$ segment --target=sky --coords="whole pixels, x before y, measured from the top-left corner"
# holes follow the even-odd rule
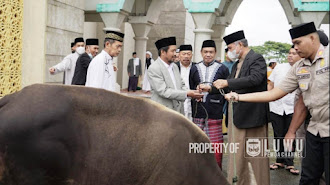
[[[226,35],[235,32],[239,30],[244,30],[245,36],[248,39],[249,45],[253,46],[260,45],[267,41],[273,41],[287,43],[291,44],[291,40],[289,30],[292,27],[289,24],[283,9],[279,1],[280,0],[243,0],[236,13],[230,26],[227,27],[226,31]],[[325,24],[320,26],[329,37],[329,24]]]

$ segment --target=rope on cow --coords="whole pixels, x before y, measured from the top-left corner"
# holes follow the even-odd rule
[[[228,123],[229,121],[228,125],[231,124],[232,130],[231,128],[232,132],[232,142],[235,143],[235,133],[234,129],[233,112],[233,106],[234,98],[232,97],[229,102],[229,107],[230,111],[228,113],[229,118],[228,119]],[[236,155],[234,151],[233,156],[233,160],[234,166],[232,182],[233,184],[234,185],[238,182],[237,172],[236,165]]]
[[[206,109],[201,102],[198,102],[196,99],[195,108],[195,112],[193,118],[197,118],[196,117],[197,112],[198,104],[200,104],[200,105],[204,110],[206,115],[205,120],[205,131],[208,137],[209,137],[208,121],[208,117],[209,117],[208,113]]]
[[[234,130],[233,113],[233,103],[238,101],[234,101],[234,97],[231,97],[230,101],[229,102],[229,107],[230,111],[228,113],[229,118],[228,119],[228,125],[231,124],[232,128],[232,140],[234,144],[235,142],[235,134]],[[195,108],[195,112],[193,117],[195,118],[197,113],[198,103],[199,103],[204,110],[206,114],[205,122],[206,128],[206,133],[209,137],[208,130],[208,124],[207,122],[208,118],[208,114],[206,109],[202,104],[201,102],[196,101]],[[236,155],[237,154],[233,153],[233,158],[234,168],[233,173],[232,184],[235,185],[238,181],[237,171],[236,164]],[[223,96],[225,96],[225,92],[223,89],[219,89],[220,94]],[[210,82],[202,82],[199,84],[212,83]]]
[[[234,101],[234,97],[231,97],[231,98],[229,102],[229,107],[230,111],[228,113],[229,118],[228,119],[228,123],[229,121],[228,126],[230,123],[232,127],[231,131],[232,129],[232,142],[235,143],[235,134],[234,129],[233,112],[233,102],[237,102],[238,101]],[[237,183],[238,181],[236,165],[236,155],[234,151],[233,156],[233,161],[234,165],[233,176],[232,181],[233,185]],[[225,93],[223,89],[219,89],[220,94],[224,96],[225,96]]]
[[[196,118],[198,105],[199,103],[200,105],[203,109],[206,115],[205,120],[205,131],[207,136],[210,137],[209,135],[209,131],[208,120],[209,116],[207,111],[205,107],[203,106],[202,102],[200,102],[196,100],[195,108],[195,112],[193,117]],[[209,82],[205,81],[206,82],[200,82],[199,85],[202,84],[207,84],[212,85],[213,82]]]

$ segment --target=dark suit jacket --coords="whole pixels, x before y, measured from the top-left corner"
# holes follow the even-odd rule
[[[134,75],[134,62],[133,58],[131,59],[130,59],[127,67],[127,71],[130,75],[130,77],[133,77]],[[136,74],[135,76],[137,77],[141,75],[142,75],[142,70],[141,61],[139,58],[139,64],[140,65],[136,66]]]
[[[256,92],[267,91],[267,68],[265,60],[262,55],[256,53],[252,50],[250,50],[245,59],[241,68],[238,78],[235,79],[235,75],[237,70],[237,66],[238,62],[233,65],[232,72],[228,78],[228,86],[227,91],[233,91],[239,94],[243,94]],[[233,104],[234,119],[234,123],[236,127],[241,128],[251,128],[261,126],[268,123],[269,111],[269,107],[268,103],[257,103],[239,102]],[[219,91],[213,88],[211,93],[218,93]]]
[[[76,63],[75,72],[72,81],[72,85],[85,85],[86,81],[87,71],[89,65],[91,61],[91,59],[87,53],[84,53],[78,58]]]
[[[205,119],[207,115],[206,114],[204,108],[200,105],[203,105],[207,111],[209,120],[210,119],[222,119],[223,117],[223,108],[225,101],[224,97],[220,94],[209,94],[206,98],[205,102],[198,103],[195,101],[191,101],[191,102],[193,117],[198,118],[203,118]],[[201,80],[201,76],[200,71],[198,68],[199,64],[205,65],[200,62],[191,67],[189,78],[190,88],[196,91],[196,87],[200,84]],[[220,63],[216,61],[212,64],[218,66],[218,69],[213,72],[215,74],[209,74],[212,76],[214,75],[214,77],[211,81],[213,82],[219,79],[227,79],[229,72],[228,68],[221,63]]]

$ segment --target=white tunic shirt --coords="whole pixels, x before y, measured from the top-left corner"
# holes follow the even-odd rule
[[[75,71],[76,63],[77,60],[80,55],[79,54],[75,52],[75,53],[70,54],[65,57],[61,62],[54,66],[52,67],[55,68],[55,73],[53,74],[58,74],[58,73],[66,71],[65,72],[65,77],[64,84],[67,85],[71,85],[73,76]]]
[[[176,90],[177,88],[175,78],[173,70],[173,67],[174,63],[173,62],[169,65],[165,62],[159,57],[159,58],[168,70],[169,73],[173,84],[175,88]]]
[[[291,114],[294,112],[294,107],[295,91],[293,92],[288,94],[282,98],[280,99],[269,103],[270,109],[270,111],[276,114],[283,116],[285,112],[286,115]],[[274,83],[274,87],[278,86],[282,80],[286,77],[287,72],[291,69],[291,65],[288,63],[284,63],[282,64],[278,64],[273,70],[270,76],[269,75],[269,80],[273,82]]]
[[[88,68],[86,80],[86,84],[85,86],[91,87],[100,88],[111,91],[115,91],[115,75],[112,64],[113,60],[111,56],[106,52],[103,49],[102,52],[95,57],[91,62]]]
[[[180,61],[180,70],[181,76],[185,83],[185,87],[186,85],[187,89],[190,89],[189,81],[189,77],[190,71],[192,64],[191,64],[187,67],[183,66]],[[184,111],[185,115],[188,119],[192,120],[192,114],[191,103],[191,99],[189,98],[187,98],[184,103]]]
[[[203,82],[211,86],[213,82],[214,77],[216,73],[221,66],[223,64],[219,64],[214,61],[212,61],[207,67],[204,62],[197,63],[196,66],[199,72],[200,76],[200,82]],[[203,92],[204,96],[203,97],[203,102],[206,102],[207,97],[209,93],[207,92]]]
[[[137,58],[133,58],[134,68],[134,75],[136,75],[136,66],[140,65],[139,64],[139,60],[141,59]]]

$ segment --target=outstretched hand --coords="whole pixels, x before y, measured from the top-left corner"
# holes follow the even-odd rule
[[[56,70],[54,69],[56,68],[51,67],[53,68],[49,68],[49,70],[50,74],[54,74]]]
[[[228,87],[228,81],[226,80],[219,79],[213,82],[213,86],[214,86],[218,89],[222,89]]]
[[[199,92],[209,92],[211,90],[211,86],[206,84],[200,84],[197,86],[197,90],[199,90]]]
[[[225,99],[228,101],[232,100],[235,101],[239,101],[239,95],[238,94],[234,92],[230,92],[230,93],[225,94]]]
[[[197,100],[198,101],[203,98],[204,94],[201,94],[199,90],[190,90],[187,92],[187,96]]]

